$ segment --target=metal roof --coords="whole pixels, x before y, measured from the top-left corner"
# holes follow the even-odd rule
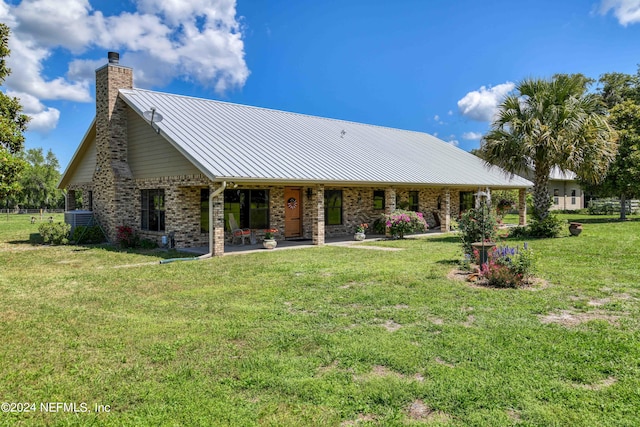
[[[551,170],[549,178],[550,180],[573,181],[577,180],[577,175],[573,172],[569,170],[563,171],[558,167],[554,166]]]
[[[154,107],[163,117],[162,122],[153,124],[160,129],[160,133],[208,177],[214,180],[249,180],[364,184],[369,183],[407,185],[531,187],[531,182],[518,176],[509,176],[498,167],[488,168],[481,159],[428,134],[223,102],[138,89],[120,89],[120,96],[140,115]]]

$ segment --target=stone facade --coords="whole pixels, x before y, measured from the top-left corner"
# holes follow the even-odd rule
[[[137,225],[131,221],[135,216],[134,206],[136,198],[133,177],[127,161],[127,106],[118,96],[118,89],[133,88],[133,69],[113,64],[109,64],[96,70],[96,169],[92,181],[94,193],[93,197],[94,211],[98,219],[108,236],[110,241],[114,241],[116,236],[116,227],[120,225],[135,227]]]

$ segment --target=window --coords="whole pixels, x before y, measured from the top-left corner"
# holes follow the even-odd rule
[[[225,190],[224,195],[225,229],[229,231],[228,216],[231,212],[241,228],[264,229],[269,228],[270,217],[269,214],[269,190],[238,190],[232,189],[230,190]],[[207,194],[208,199],[208,189]]]
[[[554,199],[554,204],[558,205],[559,203],[559,189],[554,189],[554,194],[553,201]]]
[[[164,190],[141,190],[141,230],[158,231],[165,231],[165,199]]]
[[[408,209],[415,212],[419,211],[419,192],[417,191],[409,191],[409,200],[408,198],[409,205]]]
[[[93,191],[88,191],[88,197],[87,210],[92,211],[93,211]]]
[[[385,191],[383,190],[374,190],[373,195],[373,209],[380,210],[384,209],[385,207]]]
[[[461,213],[474,208],[475,204],[474,193],[472,192],[460,192],[460,213]]]
[[[208,233],[209,231],[209,189],[201,189],[200,205],[201,209],[200,221],[201,229],[201,233]]]
[[[576,191],[575,189],[571,191],[571,204],[574,205],[576,204]]]
[[[342,225],[342,190],[325,190],[325,198],[324,202],[325,206],[325,225]]]

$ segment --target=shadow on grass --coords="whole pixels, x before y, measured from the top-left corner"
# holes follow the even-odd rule
[[[178,258],[191,258],[195,255],[178,251],[174,249],[166,249],[158,248],[146,249],[136,248],[122,249],[114,245],[106,243],[98,243],[94,244],[56,245],[61,246],[73,247],[72,252],[82,252],[94,249],[101,249],[109,252],[133,254],[153,257],[165,259]],[[29,240],[18,240],[8,241],[7,243],[11,245],[29,245],[34,247],[41,246],[57,246],[55,245],[47,245],[43,243],[42,238],[39,233],[32,233]]]
[[[448,236],[430,237],[429,236],[429,241],[432,242],[456,243],[460,243],[460,237],[456,235],[452,235]]]
[[[640,217],[629,217],[625,220],[620,220],[619,218],[603,217],[595,217],[593,218],[583,218],[575,220],[568,219],[568,222],[576,222],[584,224],[605,224],[625,222],[640,222]]]
[[[440,260],[436,261],[437,264],[448,265],[458,265],[460,264],[460,260],[456,259],[447,259],[445,260]]]

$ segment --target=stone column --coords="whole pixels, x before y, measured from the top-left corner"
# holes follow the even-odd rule
[[[441,231],[449,232],[451,228],[451,198],[450,189],[446,188],[444,191],[444,221],[441,225]]]
[[[392,214],[396,209],[396,188],[385,188],[385,214],[388,215]],[[385,227],[385,237],[391,237],[390,227]]]
[[[75,190],[68,190],[66,196],[66,211],[71,211],[76,209],[76,195]]]
[[[312,216],[311,214],[312,222],[312,240],[314,245],[324,245],[325,241],[325,229],[324,206],[324,185],[319,185],[313,190],[314,192],[311,203]]]
[[[518,205],[519,215],[519,225],[521,226],[525,226],[527,225],[526,216],[526,189],[519,189],[519,201]]]
[[[224,255],[224,192],[221,192],[220,194],[214,197],[209,197],[209,217],[210,229],[214,231],[209,233],[209,246],[213,256],[220,256]],[[216,188],[210,187],[210,194],[213,194]]]

